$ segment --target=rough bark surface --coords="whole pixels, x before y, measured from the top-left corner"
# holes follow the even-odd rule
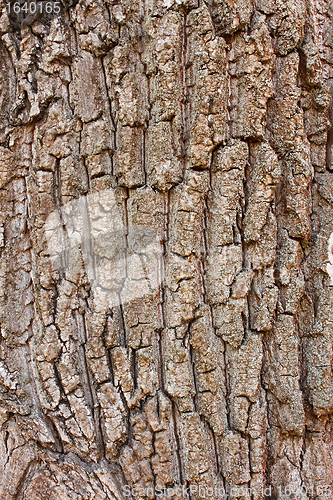
[[[29,19],[18,25],[2,4],[0,54],[1,101],[0,146],[1,287],[0,378],[0,499],[5,500],[204,499],[222,500],[224,492],[240,500],[333,498],[333,373],[333,286],[329,274],[333,258],[329,243],[333,228],[333,143],[331,93],[333,82],[333,0],[84,0],[65,4],[61,15],[50,20]]]

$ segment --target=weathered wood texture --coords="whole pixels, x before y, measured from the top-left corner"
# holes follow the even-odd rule
[[[0,218],[1,225],[0,446],[0,500],[202,499],[221,499],[223,490],[242,500],[264,500],[266,488],[272,487],[271,498],[316,499],[331,500],[333,471],[333,306],[333,288],[327,271],[329,238],[333,230],[333,149],[331,90],[333,83],[333,0],[81,0],[48,23],[33,19],[19,27],[8,17],[2,1],[1,31]],[[164,493],[158,497],[159,489],[192,485],[192,490]],[[284,488],[297,489],[303,485],[309,492],[283,496]],[[219,486],[220,494],[208,489]]]

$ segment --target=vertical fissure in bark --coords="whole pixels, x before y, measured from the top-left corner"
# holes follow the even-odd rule
[[[182,451],[181,440],[180,440],[178,423],[179,416],[176,403],[172,400],[172,413],[173,427],[174,439],[175,437],[176,456],[178,468],[180,484],[183,485],[185,484],[184,479],[184,468],[182,456]]]
[[[187,149],[188,133],[188,120],[189,112],[188,114],[189,100],[187,78],[187,13],[186,10],[183,14],[182,39],[181,50],[180,57],[181,55],[180,65],[182,92],[181,110],[182,130],[181,144],[182,152],[183,171],[182,175],[182,179],[184,180],[186,167]]]
[[[80,357],[80,361],[81,367],[80,374],[82,378],[82,385],[86,400],[94,423],[96,439],[96,445],[101,456],[105,456],[105,447],[101,425],[100,414],[100,408],[93,384],[93,381],[88,367],[86,350],[87,336],[87,331],[85,319],[85,315],[76,311],[76,318],[79,337],[79,342],[78,349]]]

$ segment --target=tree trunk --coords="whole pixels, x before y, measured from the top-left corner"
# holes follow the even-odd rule
[[[75,500],[132,499],[195,500],[333,499],[333,376],[332,371],[333,333],[333,239],[328,245],[333,228],[333,140],[330,86],[333,80],[332,0],[86,0],[61,5],[53,0],[48,11],[26,15],[21,4],[2,4],[1,31],[1,112],[0,135],[1,180],[0,483],[1,500]]]

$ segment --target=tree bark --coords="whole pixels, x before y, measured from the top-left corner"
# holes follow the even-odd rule
[[[1,104],[0,141],[1,218],[0,443],[0,496],[2,500],[203,499],[332,499],[333,455],[333,336],[333,239],[333,169],[331,88],[333,80],[332,0],[82,0],[61,5],[61,12],[21,18],[2,4],[0,52]]]

